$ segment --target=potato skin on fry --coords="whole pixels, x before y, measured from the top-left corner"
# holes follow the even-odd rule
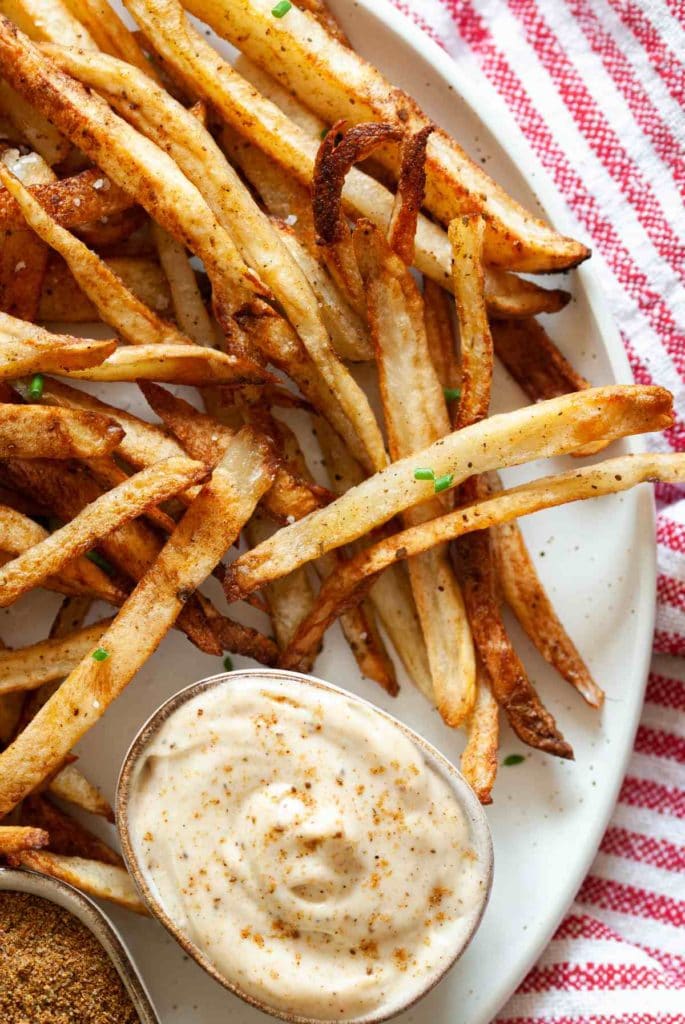
[[[55,458],[59,459],[78,458],[92,458],[105,455],[117,447],[124,435],[122,428],[111,419],[91,413],[37,406],[0,405],[0,458]]]

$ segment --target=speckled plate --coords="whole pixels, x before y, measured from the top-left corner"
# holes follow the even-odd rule
[[[566,764],[526,748],[504,727],[501,754],[526,753],[523,764],[501,769],[489,815],[494,839],[496,870],[492,896],[477,937],[454,970],[422,1003],[399,1020],[408,1024],[488,1024],[539,955],[570,904],[592,860],[614,803],[637,725],[649,659],[654,609],[655,559],[652,498],[648,487],[624,494],[545,512],[523,521],[523,528],[544,582],[573,637],[608,697],[603,713],[594,713],[546,666],[517,628],[511,630],[530,672],[575,750],[576,762]],[[562,232],[577,233],[555,191],[487,81],[467,62],[458,66],[384,0],[328,0],[355,44],[389,76],[412,92],[431,115],[453,133],[511,193],[531,207],[539,204]],[[254,1024],[264,1017],[223,990],[177,947],[161,926],[115,909],[112,914],[135,954],[164,1024]],[[144,667],[135,682],[78,747],[84,768],[112,798],[119,768],[130,741],[145,720],[164,699],[185,685],[221,670],[221,663],[199,653],[179,635],[172,635]],[[618,335],[603,305],[600,282],[590,263],[562,282],[574,291],[574,302],[548,322],[551,333],[578,369],[596,384],[632,379]],[[456,763],[463,745],[462,736],[448,730],[409,683],[395,701],[361,678],[337,629],[333,629],[316,666],[317,675],[355,691],[408,723]],[[44,637],[57,600],[50,594],[26,597],[11,609],[11,636],[5,614],[0,615],[0,635],[13,644]],[[523,405],[527,400],[499,368],[495,379],[495,404],[498,411]],[[99,393],[148,415],[130,387],[108,385]],[[571,465],[571,460],[556,460],[554,465],[527,465],[506,476],[516,482]],[[612,446],[612,455],[637,449],[633,441]],[[236,658],[236,668],[250,664]]]

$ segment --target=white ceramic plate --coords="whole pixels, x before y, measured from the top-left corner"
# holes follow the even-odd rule
[[[569,630],[608,696],[603,714],[593,713],[542,661],[517,628],[512,630],[530,673],[576,751],[576,763],[562,763],[526,749],[504,726],[501,754],[526,753],[525,763],[501,769],[489,815],[495,844],[495,881],[492,897],[476,939],[448,978],[401,1020],[418,1024],[487,1024],[537,959],[571,902],[593,858],[617,794],[637,724],[647,670],[653,625],[655,569],[652,498],[647,486],[624,495],[545,512],[522,523],[542,577]],[[556,193],[486,80],[472,66],[458,67],[384,0],[329,0],[360,51],[411,92],[514,195],[532,208],[538,201],[559,229],[574,233]],[[118,771],[131,738],[162,701],[181,687],[222,670],[221,661],[203,656],[178,634],[169,637],[123,696],[78,747],[84,769],[112,798]],[[113,915],[133,951],[164,1024],[217,1024],[229,1018],[236,1024],[252,1024],[262,1016],[226,992],[183,954],[159,925],[115,910]],[[596,384],[632,379],[622,346],[601,302],[599,284],[590,266],[570,276],[575,300],[549,323],[554,338],[580,371]],[[463,744],[462,736],[448,730],[409,683],[397,700],[388,699],[376,686],[362,679],[337,629],[329,633],[315,673],[362,695],[402,718],[456,762]],[[30,595],[0,617],[0,632],[13,645],[44,637],[57,603],[53,595]],[[495,403],[498,411],[525,404],[525,398],[503,372],[496,372]],[[100,393],[111,401],[143,409],[126,386],[107,385]],[[549,464],[521,467],[507,479],[527,479],[550,470]],[[636,449],[631,442],[614,445],[612,455]],[[556,469],[571,466],[570,460],[557,460]],[[248,666],[248,661],[236,658],[236,667]]]

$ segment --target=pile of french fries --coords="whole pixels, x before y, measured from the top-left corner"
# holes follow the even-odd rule
[[[504,491],[496,471],[550,455],[594,455],[616,438],[664,429],[672,423],[671,395],[656,386],[592,386],[571,367],[535,316],[562,310],[570,295],[519,276],[573,268],[590,254],[583,245],[556,232],[513,200],[403,93],[356,53],[322,0],[125,0],[137,28],[130,30],[105,0],[0,0],[0,607],[39,587],[64,595],[49,636],[27,648],[0,650],[0,853],[6,860],[71,881],[85,890],[144,913],[118,854],[64,806],[112,820],[111,807],[78,767],[72,750],[174,627],[205,653],[237,652],[269,665],[311,671],[329,625],[339,620],[361,672],[395,695],[398,688],[393,654],[449,726],[467,731],[461,768],[482,801],[489,802],[497,768],[500,710],[523,742],[563,758],[574,756],[511,644],[500,610],[506,602],[544,658],[595,708],[604,698],[543,589],[516,522],[518,517],[560,504],[624,490],[646,480],[685,481],[685,456],[649,454],[612,458]],[[533,403],[506,415],[489,415],[494,356],[498,357]],[[81,382],[130,382],[150,406],[150,421],[93,396]],[[295,419],[315,434],[329,480],[316,482],[292,427]],[[187,17],[190,12],[240,51],[235,67],[227,63]],[[251,629],[232,617],[231,603],[247,601],[270,617],[271,628]],[[362,363],[377,381],[383,415],[378,418],[350,366]],[[222,581],[228,606],[220,609],[199,588],[212,574]],[[91,321],[100,324],[92,339],[68,332]],[[173,384],[197,388],[194,405],[177,395]]]

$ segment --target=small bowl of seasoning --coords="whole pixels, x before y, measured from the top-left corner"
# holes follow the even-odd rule
[[[258,669],[218,675],[183,689],[159,708],[140,731],[127,754],[118,783],[117,816],[124,856],[147,906],[188,953],[221,984],[259,1009],[292,1022],[339,1021],[376,1024],[406,1009],[428,992],[458,960],[476,931],[489,897],[493,864],[491,836],[483,808],[457,769],[421,736],[374,705],[324,681],[293,672]]]
[[[51,1024],[57,1021],[72,1024],[160,1024],[142,981],[119,935],[103,913],[90,899],[66,883],[53,878],[30,872],[0,868],[0,1020],[5,1024]]]

